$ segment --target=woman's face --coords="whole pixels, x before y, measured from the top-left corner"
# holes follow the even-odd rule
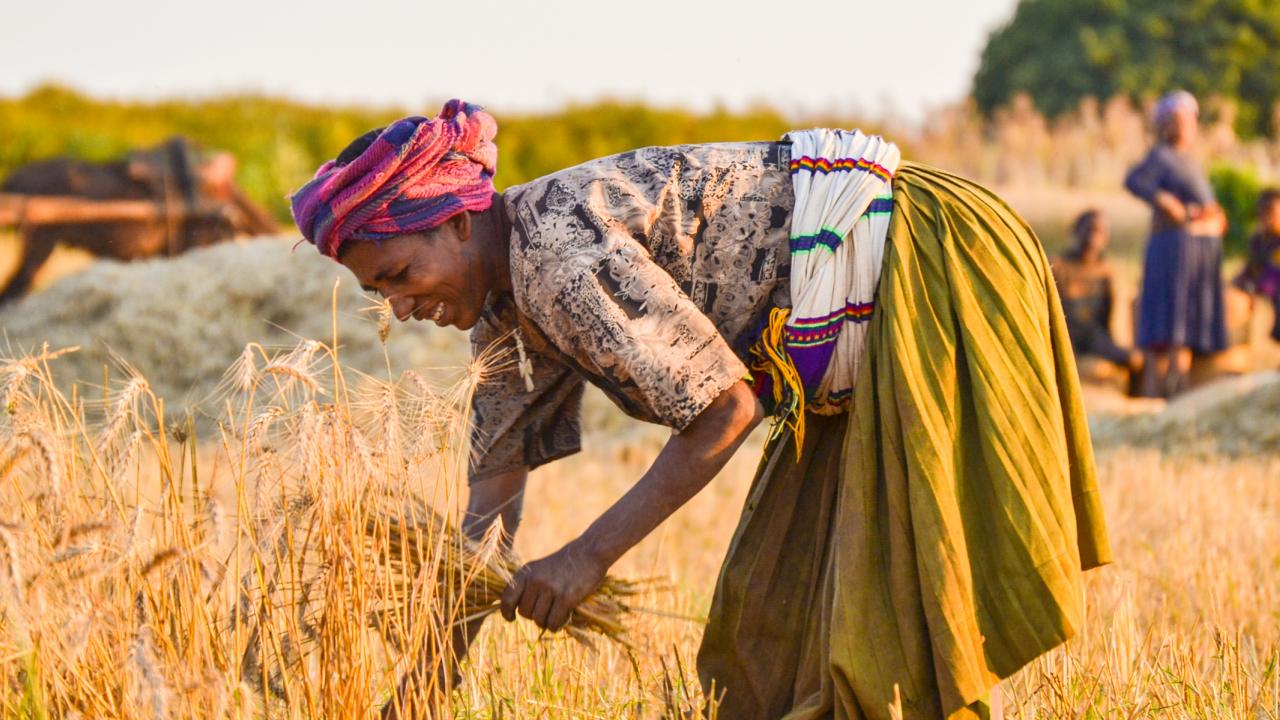
[[[1172,113],[1162,124],[1161,130],[1164,141],[1172,145],[1189,145],[1195,142],[1199,133],[1199,125],[1196,113],[1188,109],[1183,109]]]
[[[370,241],[352,241],[340,254],[340,262],[354,273],[364,290],[377,293],[390,301],[394,313],[398,319],[433,320],[439,326],[451,325],[467,331],[477,323],[489,291],[489,273],[470,237],[470,224],[464,213],[431,232],[400,236],[378,243]]]
[[[1280,236],[1280,200],[1273,200],[1262,207],[1259,213],[1259,219],[1261,227],[1268,233],[1274,236]]]
[[[1109,225],[1105,217],[1101,215],[1095,215],[1081,227],[1081,235],[1080,239],[1082,248],[1099,253],[1104,252],[1109,244]]]

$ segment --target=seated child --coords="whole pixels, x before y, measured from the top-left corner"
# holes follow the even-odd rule
[[[1276,311],[1276,320],[1271,333],[1273,339],[1280,343],[1280,188],[1268,188],[1262,192],[1256,205],[1257,229],[1250,239],[1248,260],[1244,269],[1234,282],[1236,286],[1249,293],[1259,295],[1269,300]]]
[[[1110,325],[1114,297],[1112,283],[1113,269],[1103,256],[1109,241],[1109,228],[1105,217],[1098,209],[1089,209],[1077,217],[1072,228],[1074,243],[1071,249],[1053,261],[1052,269],[1059,292],[1073,349],[1077,357],[1095,355],[1130,370],[1137,369],[1141,363],[1141,353],[1118,345],[1111,336]]]

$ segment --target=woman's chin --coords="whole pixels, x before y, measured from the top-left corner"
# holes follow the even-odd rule
[[[478,321],[480,313],[471,311],[471,309],[457,308],[456,316],[450,317],[445,317],[446,323],[461,331],[468,331],[472,329]]]
[[[457,329],[463,331],[470,331],[475,325],[478,320],[478,317],[474,316],[459,317],[452,325]]]

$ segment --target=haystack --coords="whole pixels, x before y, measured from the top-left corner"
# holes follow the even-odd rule
[[[469,350],[466,336],[456,330],[438,328],[428,323],[394,323],[385,354],[369,309],[373,302],[347,270],[305,246],[292,251],[295,238],[267,238],[201,248],[178,257],[129,263],[102,261],[31,296],[0,308],[0,326],[6,342],[2,354],[16,357],[47,342],[52,349],[79,345],[80,351],[59,361],[59,378],[101,386],[104,366],[115,365],[112,354],[136,367],[174,412],[195,407],[209,397],[225,368],[232,364],[250,340],[269,347],[291,347],[301,338],[330,340],[334,283],[338,280],[338,316],[342,362],[347,367],[386,378],[388,360],[393,373],[412,368],[465,365]]]
[[[39,349],[46,341],[51,349],[78,346],[81,350],[59,360],[58,376],[64,387],[74,382],[101,387],[104,366],[117,366],[116,357],[135,367],[165,401],[172,417],[191,409],[198,421],[220,411],[206,406],[225,369],[233,363],[249,341],[269,348],[292,348],[300,337],[328,342],[332,334],[332,295],[337,280],[341,362],[346,368],[384,378],[397,376],[403,370],[465,366],[471,352],[467,334],[452,328],[439,328],[429,322],[393,322],[387,344],[380,342],[373,297],[361,291],[352,273],[305,245],[292,249],[298,237],[279,237],[220,244],[174,257],[124,263],[103,259],[79,273],[59,279],[46,289],[0,308],[0,356],[17,357]],[[599,430],[622,446],[659,435],[624,416],[601,392],[589,387],[584,404],[584,426]]]
[[[1166,453],[1205,456],[1253,457],[1262,454],[1280,454],[1280,372],[1271,371],[1250,374],[1214,382],[1182,395],[1157,412],[1152,412],[1094,416],[1091,422],[1095,444],[1102,448],[1124,446],[1151,447]]]
[[[118,367],[117,358],[134,366],[166,402],[171,418],[191,409],[198,419],[219,412],[207,405],[225,369],[233,364],[249,341],[280,348],[293,347],[299,338],[331,339],[332,301],[336,281],[340,350],[343,366],[379,377],[396,377],[402,370],[464,366],[470,351],[466,333],[423,322],[393,323],[388,343],[379,341],[373,298],[361,291],[351,273],[307,247],[292,248],[296,238],[281,237],[215,245],[172,258],[128,263],[100,261],[78,274],[61,279],[43,291],[0,308],[0,329],[5,337],[0,353],[11,357],[34,351],[47,342],[52,349],[76,346],[81,350],[57,361],[63,383],[79,382],[88,394],[103,383],[103,366]],[[1280,451],[1280,372],[1254,374],[1205,386],[1167,405],[1089,402],[1095,441],[1101,448],[1132,444],[1170,452],[1240,456]],[[583,426],[622,444],[632,444],[652,434],[639,432],[599,392],[589,392]]]

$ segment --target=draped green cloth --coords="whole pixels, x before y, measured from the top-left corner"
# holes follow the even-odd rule
[[[1067,331],[1047,260],[1031,228],[997,196],[969,181],[921,165],[904,163],[894,179],[894,207],[866,361],[856,382],[853,408],[846,417],[811,417],[799,463],[789,436],[767,448],[720,576],[698,662],[703,688],[724,696],[720,717],[730,719],[888,718],[897,686],[905,718],[987,717],[987,694],[997,682],[1077,633],[1086,618],[1082,571],[1111,561],[1091,447]]]

